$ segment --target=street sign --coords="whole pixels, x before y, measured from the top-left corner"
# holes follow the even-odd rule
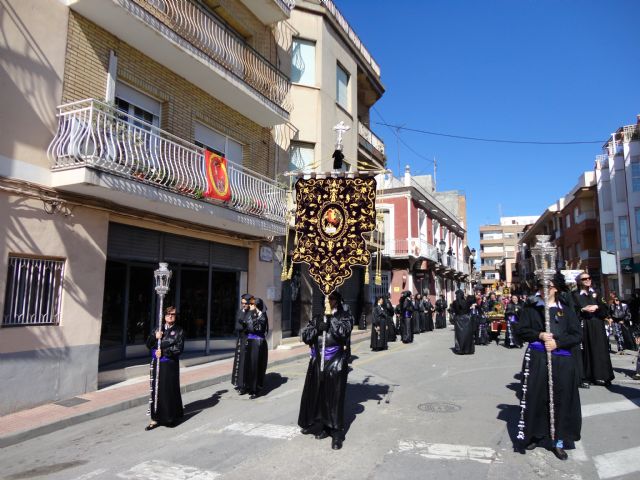
[[[633,273],[633,272],[634,267],[633,258],[625,258],[620,261],[620,266],[622,273]]]

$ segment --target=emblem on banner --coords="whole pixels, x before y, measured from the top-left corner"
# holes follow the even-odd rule
[[[202,194],[206,197],[226,201],[231,200],[231,191],[228,174],[227,165],[227,160],[223,157],[205,149],[205,165],[207,184],[207,190]]]

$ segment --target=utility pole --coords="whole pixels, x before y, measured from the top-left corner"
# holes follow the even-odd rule
[[[437,163],[436,158],[434,155],[433,164],[434,171],[433,176],[433,190],[435,193],[436,189],[436,183],[437,167]]]

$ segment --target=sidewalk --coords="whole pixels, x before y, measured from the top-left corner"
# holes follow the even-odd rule
[[[149,385],[148,376],[142,376],[99,390],[56,402],[17,412],[0,417],[0,448],[19,443],[32,438],[59,430],[76,424],[147,403],[149,399]],[[200,389],[230,380],[233,363],[233,358],[220,360],[180,369],[181,389],[183,393]],[[269,350],[268,371],[278,365],[308,356],[309,348],[302,344],[288,349]],[[370,339],[370,330],[354,330],[352,334],[352,344]]]

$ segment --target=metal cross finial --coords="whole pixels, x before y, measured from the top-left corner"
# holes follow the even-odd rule
[[[350,126],[344,124],[344,121],[340,121],[338,124],[333,127],[333,130],[337,132],[336,146],[336,150],[342,150],[343,147],[342,142],[343,138],[343,134],[351,128]]]

